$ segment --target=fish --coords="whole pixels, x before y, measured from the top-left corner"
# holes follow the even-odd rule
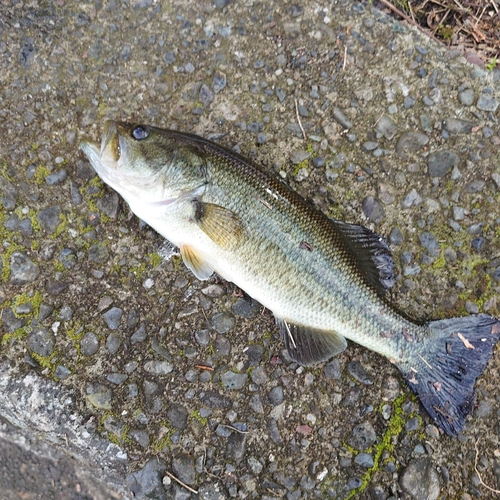
[[[486,368],[500,334],[500,320],[487,314],[427,321],[415,321],[392,305],[387,293],[395,279],[395,267],[387,241],[364,226],[328,218],[262,165],[257,164],[221,145],[193,134],[142,124],[108,120],[105,124],[100,145],[90,140],[83,140],[79,146],[103,182],[119,193],[136,215],[179,249],[183,262],[199,280],[208,280],[214,273],[233,283],[273,313],[290,358],[304,367],[328,361],[346,348],[348,339],[384,356],[399,369],[404,379],[438,427],[451,436],[461,433],[475,402],[474,385]]]

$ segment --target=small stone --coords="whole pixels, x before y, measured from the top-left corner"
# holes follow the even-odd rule
[[[410,495],[414,500],[438,500],[440,492],[439,476],[430,458],[422,458],[424,459],[412,460],[404,470],[399,479],[399,483],[402,489]]]
[[[261,307],[259,303],[249,297],[243,297],[245,298],[240,298],[233,304],[232,308],[232,312],[236,315],[251,319],[256,317],[259,313]]]
[[[68,378],[71,374],[71,370],[61,365],[58,365],[55,370],[54,373],[54,377],[58,379],[59,380],[63,380]]]
[[[12,253],[10,261],[10,271],[9,282],[14,285],[23,285],[35,281],[38,277],[40,273],[39,267],[25,254],[19,251],[16,251]]]
[[[54,343],[55,339],[54,334],[52,331],[42,327],[38,327],[28,336],[27,343],[29,349],[39,355],[43,357],[49,357],[53,353],[54,349]]]
[[[207,330],[201,330],[196,332],[195,333],[195,339],[200,345],[205,346],[209,344],[210,340],[210,332]]]
[[[389,240],[392,245],[400,245],[403,241],[404,240],[403,235],[401,231],[398,227],[394,227],[391,231],[389,235]]]
[[[188,410],[183,406],[179,404],[173,404],[168,408],[167,413],[167,417],[173,427],[179,430],[182,430],[186,428],[188,419]]]
[[[497,109],[500,103],[495,99],[492,97],[484,93],[480,95],[476,105],[479,110],[485,111],[494,113]]]
[[[343,128],[348,130],[352,128],[353,124],[352,123],[347,117],[341,109],[337,107],[334,107],[333,112],[333,117]]]
[[[361,147],[364,151],[368,152],[373,151],[378,148],[378,143],[373,141],[368,141],[364,143],[363,143]]]
[[[248,378],[248,374],[239,374],[231,371],[227,371],[221,375],[221,381],[224,387],[229,390],[238,390],[243,388],[246,383]]]
[[[453,167],[458,166],[459,162],[458,156],[454,153],[447,150],[443,150],[431,153],[428,158],[428,163],[429,175],[432,177],[444,177]]]
[[[349,363],[347,367],[348,373],[355,379],[361,383],[365,385],[372,385],[373,382],[369,375],[359,361],[356,360]]]
[[[112,393],[111,389],[103,388],[97,391],[87,395],[87,400],[90,404],[99,409],[107,410],[111,410],[111,405]]]
[[[409,194],[405,196],[405,197],[401,203],[402,208],[407,209],[413,206],[417,206],[423,202],[422,198],[414,188]]]
[[[269,433],[269,436],[273,442],[279,445],[283,445],[283,440],[279,431],[277,421],[273,418],[271,418],[268,422],[267,428]]]
[[[217,333],[223,334],[227,333],[233,329],[235,325],[235,317],[231,313],[225,312],[215,314],[212,318],[211,323],[212,328],[217,331]]]
[[[375,128],[381,134],[390,141],[395,135],[397,130],[397,126],[395,122],[389,116],[383,115],[378,121]]]
[[[221,356],[227,356],[230,354],[231,350],[231,344],[228,338],[224,336],[218,334],[216,340],[215,338],[214,346],[217,353]]]
[[[472,105],[474,101],[475,95],[473,90],[469,88],[459,92],[458,97],[461,104],[465,106],[470,106]]]
[[[163,459],[156,457],[147,462],[145,466],[138,471],[128,475],[126,479],[127,486],[132,493],[134,498],[139,498],[144,499],[148,498],[153,499],[157,499],[166,498],[165,491],[162,481],[166,468],[166,464]]]
[[[225,74],[219,71],[216,71],[212,82],[212,88],[214,92],[216,94],[222,91],[225,87],[227,82]]]
[[[57,205],[38,211],[37,219],[41,226],[43,230],[49,234],[54,233],[58,226],[60,222],[61,209],[59,205]]]
[[[326,377],[333,380],[339,380],[341,377],[341,373],[340,362],[338,358],[334,358],[334,359],[325,365],[323,369],[323,372],[325,376]]]
[[[91,246],[88,251],[88,260],[95,263],[100,264],[105,263],[108,259],[109,253],[106,247],[103,243],[96,243]]]
[[[65,180],[67,176],[67,171],[64,169],[58,171],[50,173],[45,179],[46,183],[49,185],[54,185],[59,183]]]
[[[191,486],[195,484],[196,476],[194,461],[193,457],[187,454],[183,453],[173,457],[172,462],[172,467],[174,475],[181,481],[186,484]]]
[[[311,152],[305,151],[300,151],[296,150],[291,152],[290,156],[290,160],[292,164],[297,165],[301,163],[305,160],[309,158],[311,156]]]
[[[123,310],[117,307],[113,307],[103,314],[104,319],[108,327],[112,330],[118,329],[123,314]]]
[[[429,232],[425,232],[420,235],[420,242],[423,247],[429,254],[431,256],[437,257],[440,253],[440,246],[438,241],[436,237],[431,233]]]
[[[120,373],[112,373],[108,375],[107,375],[106,379],[110,382],[116,385],[120,385],[125,382],[128,378],[128,375]]]
[[[228,460],[235,461],[239,461],[244,457],[245,453],[246,438],[245,434],[237,433],[233,433],[229,437],[227,441],[225,457]]]
[[[276,406],[282,403],[283,402],[284,394],[283,387],[281,386],[275,386],[269,393],[268,398],[269,402],[274,406]]]
[[[362,453],[357,454],[354,460],[355,463],[367,469],[373,467],[374,463],[373,458],[371,454],[362,452]]]
[[[144,370],[149,373],[155,375],[165,375],[173,371],[173,366],[170,362],[166,361],[147,361],[144,366]]]
[[[262,414],[264,413],[264,408],[260,397],[258,394],[254,394],[250,399],[249,404],[250,407],[255,413]]]
[[[352,433],[348,440],[348,444],[357,450],[363,451],[367,449],[375,443],[376,439],[376,434],[371,423],[367,421],[359,425],[354,428]]]
[[[258,385],[264,384],[268,381],[268,377],[266,372],[264,366],[258,365],[260,366],[257,366],[252,370],[250,375],[252,382]]]
[[[459,119],[451,117],[444,120],[442,124],[443,128],[451,134],[461,134],[470,133],[475,124],[471,121]]]
[[[369,196],[363,199],[362,205],[363,211],[366,216],[367,216],[369,220],[377,224],[381,222],[385,216],[385,212],[383,207],[379,201],[373,196]]]
[[[119,207],[119,197],[116,192],[112,192],[107,194],[102,197],[97,199],[96,206],[107,216],[114,220],[118,219]]]
[[[139,328],[131,337],[131,341],[132,345],[133,345],[139,342],[143,342],[147,337],[146,327],[143,323]]]
[[[150,438],[148,433],[144,430],[131,429],[129,433],[130,438],[137,442],[141,447],[146,448],[149,446],[150,442]]]
[[[107,337],[106,342],[106,349],[107,347],[109,353],[111,354],[115,354],[118,350],[121,344],[121,340],[120,336],[116,333],[113,332]]]

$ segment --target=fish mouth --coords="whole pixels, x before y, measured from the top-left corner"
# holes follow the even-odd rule
[[[124,156],[125,150],[125,141],[120,140],[120,136],[117,122],[108,119],[105,123],[101,142],[100,155],[102,164],[107,166],[109,168],[117,168],[119,160]]]

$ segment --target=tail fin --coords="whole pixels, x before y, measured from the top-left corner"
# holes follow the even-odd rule
[[[411,361],[400,367],[410,388],[417,394],[422,404],[438,426],[450,435],[458,435],[462,430],[467,416],[471,411],[475,402],[474,389],[475,381],[483,372],[492,354],[492,350],[500,335],[500,320],[485,314],[481,314],[462,318],[456,318],[434,321],[428,324],[430,332],[423,351],[412,353]]]

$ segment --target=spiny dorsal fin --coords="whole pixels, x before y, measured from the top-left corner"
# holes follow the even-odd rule
[[[394,270],[395,266],[387,241],[380,236],[363,226],[339,221],[331,221],[340,235],[341,234],[348,249],[353,253],[359,269],[362,274],[368,283],[376,289],[379,294],[383,295],[395,282]]]
[[[183,260],[185,264],[195,275],[198,279],[202,280],[206,280],[213,274],[214,268],[204,260],[201,254],[192,247],[188,245],[181,245],[180,248],[180,252]]]
[[[344,337],[334,332],[318,330],[289,323],[288,321],[279,318],[275,318],[290,357],[301,365],[306,366],[311,366],[327,360],[343,351],[347,346],[347,342]]]
[[[199,200],[194,200],[195,214],[195,220],[199,226],[217,245],[226,250],[234,250],[239,244],[244,235],[244,227],[240,218],[232,211],[223,207],[213,204],[203,202]]]

